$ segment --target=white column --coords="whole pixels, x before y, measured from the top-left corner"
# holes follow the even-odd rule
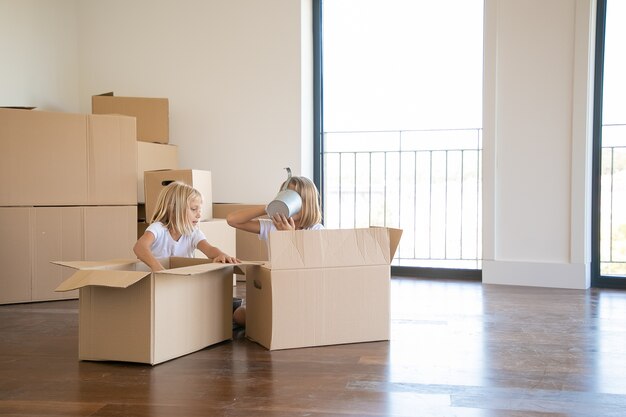
[[[590,283],[590,221],[593,77],[595,18],[595,0],[485,0],[484,130],[483,283],[588,289]]]

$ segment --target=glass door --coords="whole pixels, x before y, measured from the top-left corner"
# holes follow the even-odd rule
[[[367,227],[371,225],[403,228],[403,238],[393,263],[395,273],[479,278],[482,265],[482,177],[482,96],[483,0],[319,0],[314,2],[316,14],[318,81],[316,91],[321,111],[316,120],[318,186],[322,190],[325,226],[331,228]]]
[[[598,0],[596,51],[596,70],[594,132],[594,162],[593,263],[593,274],[592,285],[597,286],[626,288],[626,55],[623,50],[626,39],[626,2],[622,0]]]

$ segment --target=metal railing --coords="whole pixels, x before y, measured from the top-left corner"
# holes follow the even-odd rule
[[[324,137],[324,217],[326,226],[331,228],[366,227],[371,224],[403,228],[404,234],[394,264],[402,266],[481,269],[482,209],[482,129],[469,129],[384,131],[370,132],[325,132]],[[626,124],[603,125],[601,196],[601,226],[600,261],[602,275],[626,275]]]
[[[324,137],[324,221],[328,228],[366,227],[370,225],[377,225],[403,228],[403,237],[393,265],[424,267],[480,269],[482,252],[481,196],[482,190],[482,128],[467,129],[417,130],[362,132],[325,132]]]
[[[600,197],[600,267],[602,275],[626,275],[626,124],[607,124],[602,126],[602,157]]]

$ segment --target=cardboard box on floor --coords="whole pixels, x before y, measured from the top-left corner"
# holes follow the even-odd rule
[[[399,229],[371,227],[364,229],[323,230],[313,231],[308,230],[272,232],[269,240],[271,264],[246,267],[246,336],[270,350],[387,340],[390,336],[390,265],[402,233]]]
[[[148,171],[170,169],[178,169],[178,147],[174,145],[155,143],[137,141],[137,186],[137,199],[138,203],[145,203],[144,184],[144,172]]]
[[[93,115],[27,110],[0,109],[0,141],[2,148],[0,155],[0,178],[4,179],[0,192],[0,206],[133,205],[137,205],[137,149],[135,135],[135,119],[127,116]]]
[[[173,258],[159,260],[168,269],[158,272],[150,272],[148,266],[137,260],[113,260],[105,262],[53,262],[78,270],[62,284],[55,290],[64,291],[79,289],[79,360],[140,362],[153,365],[179,357],[232,338],[232,277],[235,266],[231,264],[211,263],[209,259]]]
[[[134,256],[132,249],[136,240],[135,229],[136,206],[90,206],[88,207],[0,207],[0,245],[3,249],[0,253],[0,262],[4,269],[3,275],[0,279],[0,304],[74,298],[78,297],[78,291],[60,293],[54,291],[59,284],[69,277],[69,273],[49,263],[56,259],[99,260]]]
[[[97,114],[119,114],[135,117],[137,122],[136,140],[148,142],[156,142],[165,144],[169,142],[169,102],[167,98],[122,97],[114,95],[113,91],[112,92],[92,96],[92,113]]]
[[[179,169],[177,170],[157,170],[144,172],[145,204],[145,214],[148,221],[152,216],[155,210],[158,197],[162,189],[172,182],[177,181],[181,181],[197,189],[203,195],[203,201],[201,221],[211,220],[213,216],[212,211],[212,179],[210,171],[191,169]]]

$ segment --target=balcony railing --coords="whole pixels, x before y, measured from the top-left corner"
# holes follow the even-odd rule
[[[481,175],[482,129],[469,129],[381,131],[373,132],[326,132],[324,146],[324,217],[326,226],[332,228],[363,227],[378,225],[403,228],[404,232],[402,241],[395,258],[394,265],[406,266],[481,269],[481,202],[482,184]]]
[[[405,231],[393,265],[424,267],[480,269],[482,253],[482,176],[482,129],[468,129],[354,132],[326,132],[324,146],[324,217],[326,226],[332,228],[366,227],[370,225],[381,225],[401,228]],[[626,275],[626,125],[604,125],[603,130],[601,209],[601,268],[603,275]]]
[[[602,127],[602,160],[600,216],[600,267],[602,275],[626,275],[626,124],[607,124]]]

